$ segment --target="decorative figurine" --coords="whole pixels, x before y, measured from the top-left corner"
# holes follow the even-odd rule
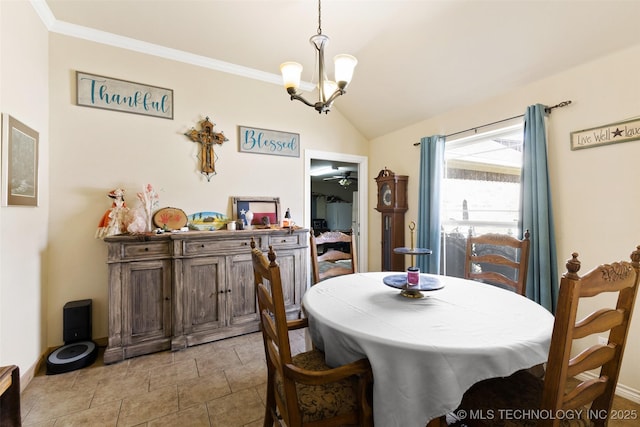
[[[253,229],[252,228],[252,224],[254,215],[252,211],[248,210],[244,211],[243,209],[240,213],[244,216],[246,224],[244,229],[249,230]]]
[[[213,127],[214,129],[215,124],[209,121],[209,116],[203,121],[201,122],[202,130],[198,131],[195,129],[185,133],[192,141],[201,143],[200,155],[201,163],[201,173],[206,176],[208,182],[212,176],[216,174],[215,167],[215,153],[213,148],[215,144],[221,145],[223,142],[228,141],[223,132],[214,132]]]
[[[95,238],[101,238],[126,232],[126,224],[125,226],[128,211],[124,199],[124,190],[118,187],[107,194],[113,200],[111,208],[105,212],[99,224],[95,234]]]

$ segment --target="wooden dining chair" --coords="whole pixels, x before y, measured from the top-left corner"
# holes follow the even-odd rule
[[[567,272],[562,276],[546,372],[544,379],[537,378],[525,370],[519,371],[508,377],[484,380],[471,387],[465,394],[461,404],[454,414],[472,414],[455,425],[478,426],[592,426],[606,426],[610,413],[638,288],[640,269],[640,244],[631,255],[631,262],[624,261],[601,265],[580,277],[577,273],[580,267],[577,252],[567,262]],[[604,293],[618,295],[614,306],[610,303],[577,321],[577,309],[581,299],[595,297]],[[573,357],[571,351],[574,340],[590,337],[594,343],[597,337],[609,335],[607,344],[594,344]],[[509,417],[516,409],[519,414],[539,415],[537,420],[526,417]],[[597,369],[599,374],[586,374],[584,380],[574,378],[580,374]],[[493,419],[479,419],[491,412]],[[558,415],[566,415],[563,420]]]
[[[490,233],[476,236],[472,236],[470,231],[467,241],[465,260],[464,278],[483,282],[513,290],[521,295],[526,295],[526,282],[529,258],[530,236],[529,230],[525,230],[523,240],[504,234]]]
[[[372,374],[371,367],[367,359],[361,359],[352,363],[335,368],[328,367],[325,363],[324,353],[316,349],[292,356],[288,331],[308,327],[308,318],[287,320],[286,316],[279,264],[275,261],[277,256],[270,245],[267,259],[251,240],[252,259],[268,373],[266,407],[264,426],[273,426],[274,422],[282,420],[288,427],[307,426],[335,426],[348,425],[373,426],[371,402],[372,384]]]
[[[310,236],[311,259],[312,269],[312,284],[315,284],[325,279],[341,275],[355,273],[358,271],[357,264],[357,256],[354,233],[348,234],[337,231],[328,231],[315,236],[314,230],[310,229]],[[329,245],[346,247],[346,250],[341,250]],[[319,252],[323,248],[327,249],[321,253]]]

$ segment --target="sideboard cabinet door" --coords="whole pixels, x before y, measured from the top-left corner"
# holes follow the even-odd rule
[[[224,276],[225,264],[225,257],[213,256],[200,258],[186,259],[183,262],[184,269],[185,309],[183,330],[186,336],[193,337],[187,341],[187,345],[192,345],[200,343],[197,335],[204,332],[211,333],[225,327],[225,307],[226,289]]]
[[[302,293],[306,287],[299,285],[306,283],[306,276],[302,276],[306,270],[303,267],[303,263],[307,261],[301,257],[305,252],[295,249],[284,249],[277,252],[277,261],[280,267],[285,307],[288,319],[294,319],[299,317],[301,304]]]
[[[172,325],[171,318],[171,260],[159,260],[137,261],[118,265],[120,274],[117,299],[121,301],[119,306],[110,305],[110,342],[104,356],[105,364],[136,356],[164,350],[170,349]]]
[[[234,255],[230,257],[230,267],[228,277],[228,287],[227,310],[229,314],[229,326],[233,328],[239,333],[244,333],[254,331],[259,320],[258,314],[257,297],[254,281],[252,261],[250,253]]]
[[[167,259],[157,261],[143,261],[126,264],[123,277],[123,291],[128,298],[124,299],[123,314],[125,343],[130,345],[137,344],[143,345],[146,343],[170,337],[171,333],[170,301],[171,295],[171,262]]]

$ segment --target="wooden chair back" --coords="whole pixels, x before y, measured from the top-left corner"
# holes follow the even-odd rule
[[[580,277],[577,273],[581,265],[576,252],[566,264],[567,272],[562,276],[547,368],[542,396],[542,410],[548,409],[551,414],[590,406],[588,417],[596,426],[605,425],[610,413],[638,288],[640,273],[640,244],[631,255],[631,262],[624,261],[601,265]],[[578,306],[581,299],[593,297],[603,293],[618,295],[614,306],[602,308],[577,321]],[[573,341],[591,336],[606,336],[608,333],[608,344],[594,344],[572,358],[571,351]],[[583,381],[567,392],[567,382],[581,373],[599,368],[598,377]],[[543,425],[555,426],[559,425],[560,419],[543,420]]]
[[[254,276],[260,313],[260,319],[268,371],[266,411],[264,426],[270,426],[281,418],[288,427],[306,426],[334,426],[358,424],[362,426],[372,426],[372,409],[367,398],[372,380],[371,367],[368,360],[364,359],[333,369],[324,364],[324,354],[314,349],[292,358],[289,336],[290,330],[308,327],[308,318],[287,320],[279,265],[276,261],[276,255],[271,245],[266,258],[252,238],[251,243]],[[347,388],[353,386],[352,400],[359,401],[346,411],[338,409],[336,413],[315,413],[316,402],[326,398],[338,400],[330,405],[339,406],[342,395],[337,391],[345,389],[345,383]],[[323,418],[309,421],[306,418]],[[311,410],[300,409],[303,405]]]
[[[275,382],[274,374],[283,376],[284,366],[292,363],[291,349],[289,340],[280,269],[276,261],[276,255],[270,245],[267,259],[260,249],[255,247],[253,238],[251,242],[252,254],[252,262],[259,309],[260,320],[268,371],[267,400],[272,400],[266,404],[273,412],[271,416],[273,421],[278,419],[278,412],[281,413],[287,424],[294,423],[300,424],[301,420],[296,420],[296,411],[292,411],[291,419],[286,401],[297,401],[295,386],[291,387],[290,381],[284,387],[284,400],[280,394],[274,392]]]
[[[526,282],[529,260],[530,234],[527,229],[522,240],[506,234],[491,233],[475,236],[469,235],[467,241],[464,276],[465,278],[488,283],[510,289],[524,296],[526,292]]]
[[[358,271],[357,264],[357,257],[354,233],[348,234],[337,231],[328,231],[315,236],[313,228],[310,231],[310,246],[312,270],[312,284],[315,284],[325,279],[341,275],[355,273]],[[319,245],[336,244],[342,244],[347,246],[348,252],[330,248],[321,254],[319,250]],[[348,263],[338,261],[349,261]]]

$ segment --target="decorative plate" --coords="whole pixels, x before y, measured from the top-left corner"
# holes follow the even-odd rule
[[[407,286],[407,273],[404,274],[396,274],[387,276],[383,278],[383,283],[388,286],[403,290],[428,291],[432,291],[440,289],[444,287],[444,284],[438,278],[431,275],[424,274],[420,274],[420,283],[416,286]]]
[[[199,230],[217,230],[221,228],[228,222],[228,218],[223,214],[215,212],[198,212],[200,213],[195,213],[188,216],[188,220],[190,227]]]
[[[152,217],[154,225],[159,228],[166,228],[170,230],[178,230],[187,225],[187,217],[184,211],[178,208],[169,207],[165,207],[155,212]]]

